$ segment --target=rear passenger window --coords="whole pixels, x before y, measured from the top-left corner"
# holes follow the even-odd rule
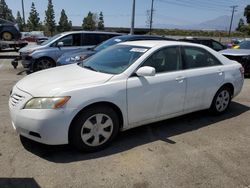
[[[85,46],[89,46],[87,45],[91,46],[96,45],[100,43],[100,38],[98,34],[93,34],[95,33],[91,34],[86,33],[84,34],[83,35],[83,45]]]
[[[212,66],[221,65],[221,64],[214,56],[204,49],[199,48],[195,47],[183,47],[182,53],[182,57],[184,62],[184,67],[187,69],[196,68],[207,67]]]
[[[144,62],[143,66],[150,66],[155,68],[156,72],[157,73],[174,71],[179,70],[182,68],[179,54],[179,48],[177,47],[169,47],[160,50],[156,52],[148,59]]]

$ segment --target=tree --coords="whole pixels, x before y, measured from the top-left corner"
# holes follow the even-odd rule
[[[248,24],[250,24],[250,5],[247,5],[245,8],[244,12],[244,16],[245,16]]]
[[[55,19],[55,15],[53,7],[52,0],[48,0],[48,6],[46,11],[45,12],[45,28],[46,30],[49,34],[50,35],[52,36],[55,31],[56,27]]]
[[[24,27],[25,28],[23,20],[19,11],[17,11],[16,22],[18,25],[20,31],[24,31]]]
[[[31,9],[29,14],[29,18],[28,19],[27,24],[29,31],[34,31],[39,30],[40,26],[40,21],[39,14],[36,10],[34,2],[32,2]]]
[[[87,16],[85,18],[84,16],[82,27],[84,30],[95,30],[96,28],[96,22],[94,21],[94,17],[93,13],[89,12]]]
[[[236,31],[241,31],[241,29],[245,24],[244,25],[244,20],[242,18],[239,20],[238,27],[237,26]]]
[[[61,32],[67,31],[71,30],[72,25],[71,21],[68,21],[68,18],[66,14],[64,9],[62,9],[61,14],[61,15],[58,25],[59,23],[58,27],[58,31]]]
[[[7,4],[6,4],[5,0],[1,0],[0,3],[0,17],[6,20],[13,21],[15,21],[15,19],[13,15],[12,14],[12,10],[8,8]]]
[[[99,15],[98,26],[97,25],[98,29],[99,30],[104,30],[104,19],[103,14],[101,11]]]

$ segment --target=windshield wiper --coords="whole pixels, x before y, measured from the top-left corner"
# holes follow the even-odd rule
[[[90,70],[96,71],[98,70],[96,70],[92,67],[87,65],[83,65],[83,67]]]

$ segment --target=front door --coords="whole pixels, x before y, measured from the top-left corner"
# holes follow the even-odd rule
[[[127,94],[128,112],[128,116],[129,124],[134,124],[145,121],[176,113],[183,111],[185,94],[186,83],[185,76],[182,72],[182,65],[179,53],[179,47],[169,47],[160,50],[156,52],[148,59],[144,62],[142,66],[150,66],[156,68],[156,75],[154,76],[141,77],[135,76],[128,78],[127,83]]]

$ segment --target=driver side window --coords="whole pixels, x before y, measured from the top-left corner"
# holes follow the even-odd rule
[[[156,73],[169,72],[179,70],[182,68],[180,58],[179,51],[179,47],[170,47],[159,50],[152,55],[144,62],[142,66],[150,66],[156,69]]]

